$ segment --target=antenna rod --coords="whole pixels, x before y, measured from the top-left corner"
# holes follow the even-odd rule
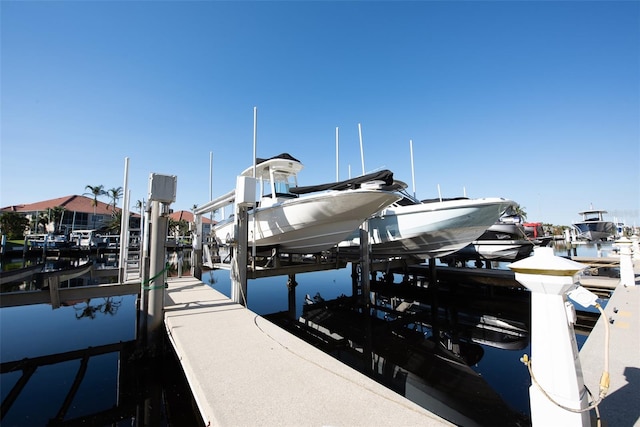
[[[213,157],[213,153],[214,152],[210,151],[210,155],[209,176],[209,193],[210,201],[212,201],[212,184],[213,186],[212,177],[212,171]]]
[[[210,151],[210,155],[209,186],[209,191],[210,201],[214,200],[213,199],[212,197],[213,179],[213,153],[214,152]],[[210,213],[210,219],[213,224],[213,218],[214,214],[212,210]]]
[[[414,166],[413,147],[413,143],[411,139],[410,140],[410,151],[411,163],[412,183],[413,189],[413,193],[414,199],[416,196],[416,192],[415,177]]]
[[[253,178],[256,178],[256,170],[257,156],[256,152],[257,142],[257,107],[254,106],[254,118],[253,141]],[[256,214],[254,209],[253,219],[252,224],[253,222],[253,235],[254,237],[252,245],[252,256],[255,261],[256,254]]]
[[[339,129],[337,126],[335,130],[336,151],[336,182],[340,181],[339,180]]]
[[[257,107],[254,106],[254,118],[253,139],[253,178],[257,177],[256,176],[256,157],[257,135]]]
[[[358,123],[359,136],[360,144],[361,161],[362,165],[362,175],[365,175],[365,166],[363,148],[363,143],[362,136],[361,125],[362,124]]]

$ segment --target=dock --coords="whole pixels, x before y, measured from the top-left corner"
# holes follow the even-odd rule
[[[165,297],[165,326],[170,340],[177,354],[205,424],[209,426],[253,425],[272,426],[319,426],[323,425],[376,426],[418,425],[425,426],[451,426],[454,425],[337,360],[258,315],[196,279],[185,277],[169,279]]]
[[[639,404],[640,387],[640,261],[636,260],[634,264],[635,286],[628,286],[618,283],[604,310],[607,318],[600,317],[580,351],[580,358],[585,384],[595,396],[598,392],[598,386],[604,365],[605,337],[605,327],[608,322],[610,330],[609,361],[610,386],[606,397],[599,406],[601,416],[607,426],[640,426],[640,408]]]

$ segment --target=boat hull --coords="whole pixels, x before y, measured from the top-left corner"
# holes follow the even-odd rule
[[[606,240],[613,236],[616,230],[614,222],[602,221],[590,221],[588,222],[584,222],[574,223],[573,226],[578,230],[578,238],[591,241]]]
[[[455,253],[451,256],[461,260],[477,259],[486,260],[495,260],[514,261],[528,257],[533,251],[534,247],[542,242],[538,240],[529,239],[526,231],[522,224],[499,221],[489,227],[479,238]]]
[[[388,191],[358,189],[345,191],[332,191],[283,201],[274,205],[249,212],[248,225],[248,240],[250,245],[254,244],[259,247],[278,247],[281,251],[291,253],[315,253],[330,249],[354,231],[370,216],[399,199],[398,195]],[[218,240],[223,244],[235,239],[235,225],[231,219],[214,228]]]
[[[389,208],[369,220],[370,240],[373,256],[398,256],[411,255],[421,258],[439,258],[460,250],[481,236],[490,226],[496,222],[507,207],[513,204],[512,201],[499,198],[488,198],[484,199],[470,199],[452,200]],[[358,243],[355,238],[350,241],[351,246]]]
[[[531,255],[535,246],[534,242],[526,240],[477,240],[454,254],[457,258],[468,259],[496,260],[513,261],[522,259]]]

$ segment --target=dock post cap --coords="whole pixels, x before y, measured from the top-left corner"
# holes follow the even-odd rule
[[[533,255],[522,260],[509,264],[508,267],[516,273],[516,280],[532,291],[559,295],[564,293],[578,282],[577,274],[589,267],[587,265],[554,255],[553,248],[545,247],[539,247],[534,249]]]
[[[587,265],[562,257],[554,255],[553,248],[547,247],[535,247],[532,256],[510,264],[508,266],[511,270],[517,273],[536,274],[556,276],[572,276],[588,267]]]

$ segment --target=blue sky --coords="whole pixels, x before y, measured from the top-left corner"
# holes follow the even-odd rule
[[[361,123],[366,172],[386,167],[412,188],[409,140],[413,141],[416,193],[419,198],[442,196],[505,197],[521,203],[531,220],[566,225],[579,219],[578,212],[593,207],[608,210],[609,216],[640,226],[640,2],[591,1],[357,2],[219,2],[213,1],[167,2],[20,2],[0,2],[1,86],[0,206],[8,206],[86,192],[85,185],[123,186],[125,156],[129,158],[129,181],[132,203],[146,197],[150,172],[178,176],[177,200],[171,208],[188,210],[209,200],[209,155],[213,153],[213,197],[233,188],[236,175],[253,163],[253,107],[258,108],[258,157],[268,157],[287,151],[305,164],[298,183],[305,185],[335,181],[335,127],[340,127],[339,178],[362,174],[358,128]]]

